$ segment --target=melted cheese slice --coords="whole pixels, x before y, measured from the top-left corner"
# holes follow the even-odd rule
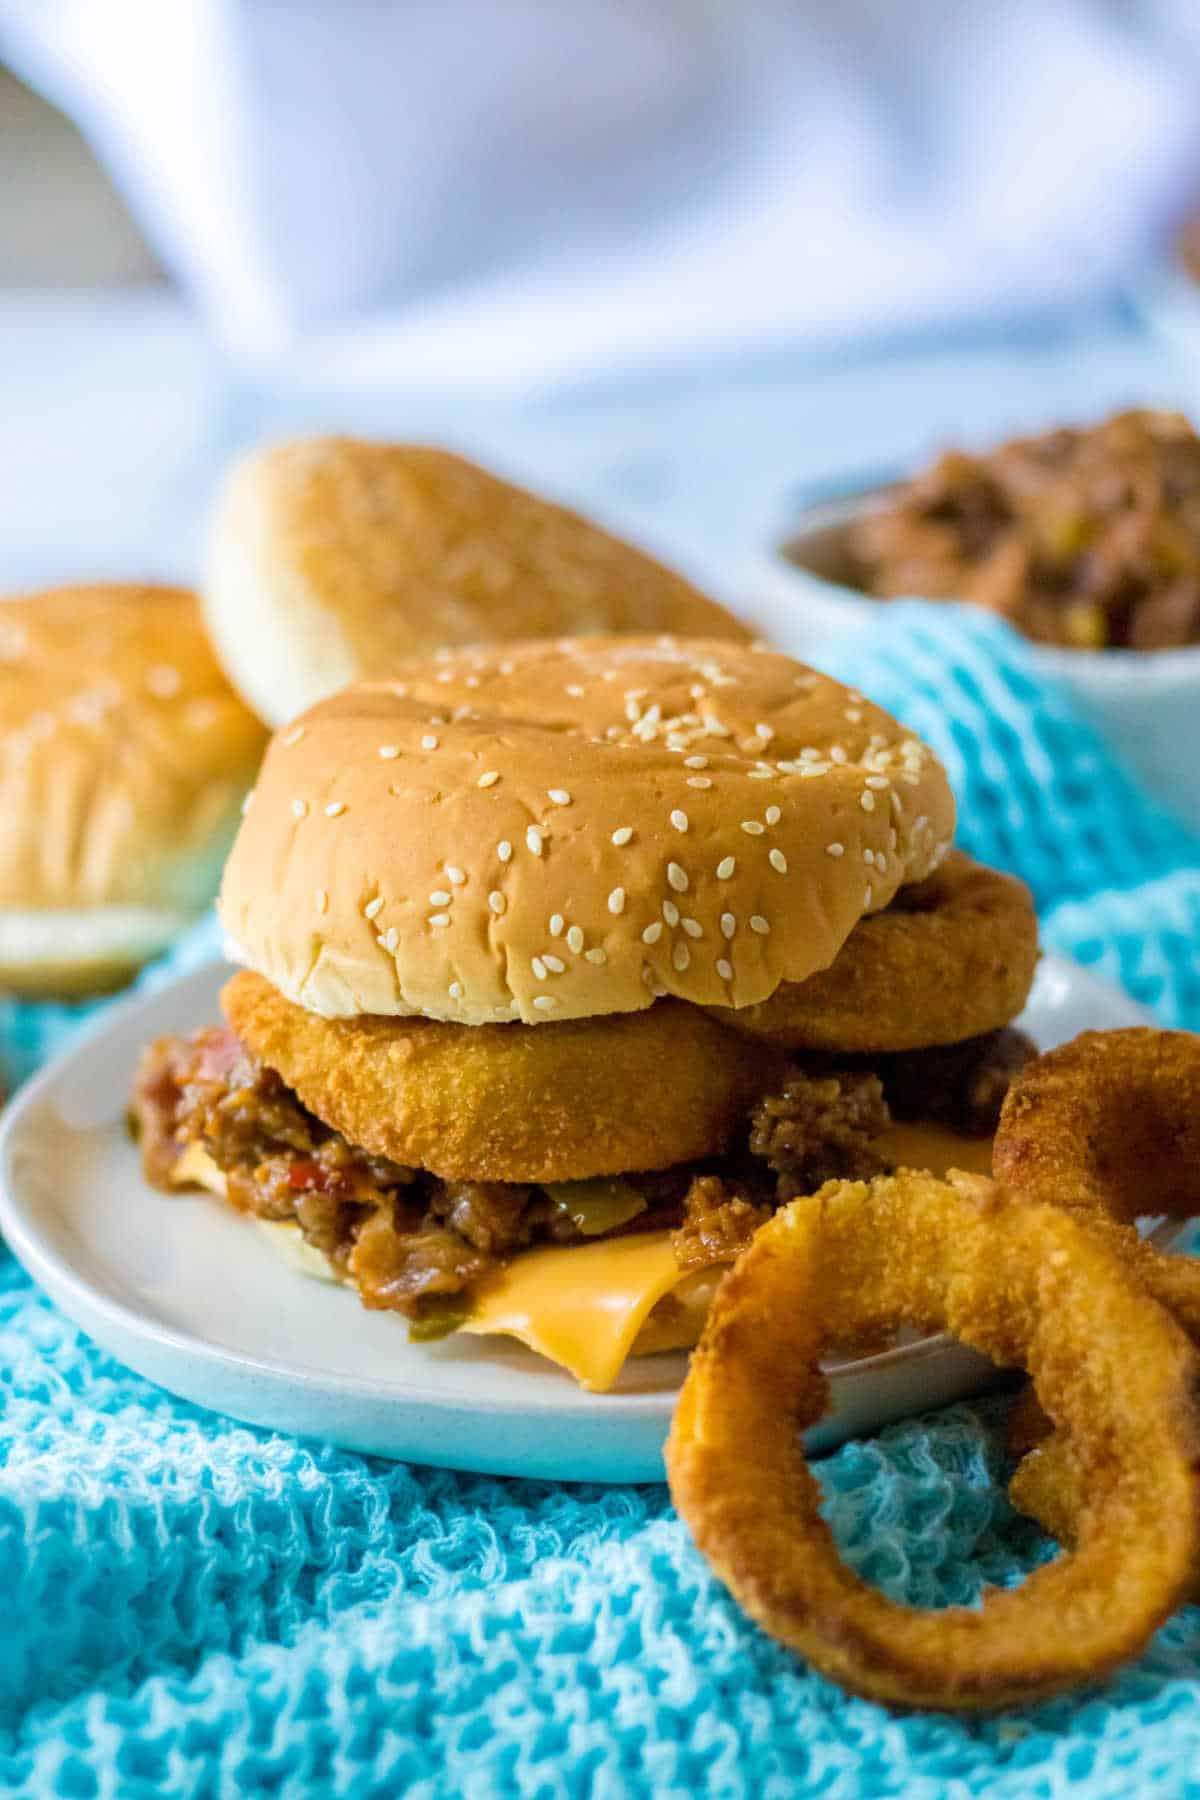
[[[461,1330],[474,1335],[501,1333],[516,1337],[534,1351],[567,1369],[585,1388],[603,1392],[612,1386],[657,1303],[695,1280],[679,1270],[670,1232],[657,1230],[593,1243],[526,1251],[481,1284],[471,1317]],[[684,1342],[695,1342],[694,1313],[689,1331],[685,1318],[680,1320]]]
[[[986,1175],[991,1175],[993,1141],[992,1137],[967,1137],[933,1124],[896,1122],[876,1141],[879,1150],[894,1166],[926,1171],[941,1179],[951,1168]]]

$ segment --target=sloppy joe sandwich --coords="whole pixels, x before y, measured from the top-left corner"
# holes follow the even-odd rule
[[[21,995],[77,995],[119,985],[144,961],[164,948],[213,898],[247,790],[266,742],[266,733],[233,692],[212,653],[195,596],[174,588],[98,585],[56,589],[7,601],[0,608],[0,986]]]
[[[597,1389],[612,1385],[627,1354],[692,1344],[719,1274],[778,1205],[836,1176],[865,1177],[903,1163],[988,1167],[989,1134],[1024,1042],[1006,1029],[1025,1001],[1038,952],[1028,891],[951,850],[955,807],[944,770],[925,744],[858,693],[775,652],[710,640],[597,637],[448,651],[322,701],[274,738],[227,867],[218,908],[240,970],[223,990],[224,1023],[146,1049],[133,1105],[149,1179],[166,1189],[204,1184],[256,1219],[309,1267],[350,1284],[367,1306],[397,1311],[415,1334],[511,1332]]]
[[[441,449],[318,436],[258,449],[237,463],[224,486],[213,522],[205,600],[209,628],[231,678],[260,716],[277,725],[351,681],[388,674],[402,659],[440,647],[564,634],[676,632],[746,641],[750,634],[729,612],[656,560],[576,514]]]

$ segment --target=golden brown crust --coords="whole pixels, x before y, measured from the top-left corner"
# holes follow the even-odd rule
[[[604,638],[474,649],[408,665],[395,681],[348,688],[276,735],[227,868],[219,910],[242,959],[294,1001],[327,1016],[419,1014],[471,1025],[517,1017],[529,1025],[639,1010],[668,995],[700,1004],[748,1006],[830,964],[858,919],[937,866],[953,834],[953,797],[934,754],[880,708],[785,656],[710,641]]]
[[[1021,1200],[979,1177],[952,1175],[946,1183],[910,1173],[865,1184],[835,1183],[779,1212],[758,1234],[719,1289],[682,1392],[666,1452],[672,1497],[718,1575],[762,1626],[845,1687],[885,1703],[971,1710],[1024,1703],[1101,1676],[1136,1654],[1188,1592],[1200,1539],[1194,1352],[1186,1339],[1125,1268],[1066,1211]],[[829,1397],[819,1360],[832,1344],[901,1321],[923,1330],[945,1328],[1001,1365],[1027,1366],[1049,1411],[1070,1431],[1086,1475],[1076,1551],[1035,1571],[1018,1590],[987,1589],[981,1608],[909,1609],[869,1587],[842,1563],[820,1510],[821,1494],[803,1455],[801,1431],[821,1417]]]
[[[672,571],[576,514],[440,449],[321,436],[260,449],[243,459],[230,474],[214,522],[205,598],[211,629],[236,682],[263,714],[278,725],[347,681],[387,674],[403,659],[446,645],[604,632],[678,632],[744,641],[751,635],[739,621]]]
[[[1068,1206],[1083,1206],[1125,1221],[1158,1215],[1187,1220],[1200,1213],[1200,1039],[1194,1034],[1146,1027],[1084,1034],[1031,1062],[1017,1075],[1006,1097],[995,1142],[995,1173],[1033,1198]]]
[[[919,905],[910,897],[858,923],[829,968],[801,983],[784,982],[766,1002],[740,1010],[712,1008],[723,1022],[786,1048],[862,1052],[894,1052],[960,1042],[1007,1024],[1023,1009],[1031,987],[1038,957],[1037,922],[1031,896],[1025,884],[954,851],[921,888]]]
[[[68,991],[100,985],[133,967],[211,899],[238,814],[265,742],[265,732],[232,692],[212,653],[194,595],[175,588],[98,585],[57,589],[7,601],[0,610],[0,980]]]
[[[221,1000],[229,1024],[254,1055],[279,1073],[310,1110],[357,1146],[450,1179],[529,1181],[567,1180],[667,1166],[723,1151],[755,1100],[781,1071],[778,1057],[767,1049],[755,1052],[694,1008],[666,1002],[644,1013],[530,1029],[517,1024],[464,1028],[426,1019],[325,1020],[287,1001],[261,977],[244,971],[227,984]]]

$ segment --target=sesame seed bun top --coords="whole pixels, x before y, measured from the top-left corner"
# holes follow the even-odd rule
[[[955,815],[946,775],[930,749],[862,696],[782,655],[713,641],[594,638],[472,649],[410,664],[396,681],[350,687],[275,736],[226,871],[219,912],[239,956],[294,1001],[326,1016],[417,1013],[471,1025],[511,1017],[532,1023],[638,1010],[667,993],[701,1004],[748,1006],[830,964],[860,916],[885,906],[900,885],[925,877],[947,851]]]
[[[181,590],[127,585],[64,587],[0,604],[0,820],[0,983],[21,990],[75,991],[136,966],[209,902],[267,735],[234,694],[212,654],[195,597]]]
[[[350,681],[387,674],[403,659],[449,645],[598,632],[677,632],[747,641],[750,633],[731,614],[652,558],[575,514],[439,449],[320,436],[255,450],[233,466],[214,515],[204,599],[209,629],[232,680],[260,716],[278,725]]]

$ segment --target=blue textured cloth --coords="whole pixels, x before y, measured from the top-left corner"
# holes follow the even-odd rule
[[[843,1695],[756,1632],[711,1577],[659,1487],[608,1489],[492,1479],[393,1465],[247,1428],[175,1401],[96,1351],[0,1254],[0,1790],[28,1795],[141,1796],[538,1796],[540,1800],[806,1796],[1200,1796],[1200,1613],[1180,1612],[1139,1663],[1101,1690],[981,1722],[894,1714]],[[1200,1027],[1200,845],[1144,799],[1062,695],[1037,684],[1026,650],[998,625],[907,605],[884,614],[868,654],[831,647],[826,663],[910,720],[945,756],[961,800],[961,840],[979,856],[1022,873],[1034,887],[1049,941],[1103,970],[1172,1023]],[[1003,1500],[994,1401],[903,1424],[822,1463],[830,1518],[849,1559],[893,1595],[927,1605],[972,1599],[984,1581],[1011,1583],[1052,1550]],[[78,1009],[9,1008],[0,1021],[10,1059],[26,1069],[79,1024]],[[212,948],[206,927],[167,968]]]

